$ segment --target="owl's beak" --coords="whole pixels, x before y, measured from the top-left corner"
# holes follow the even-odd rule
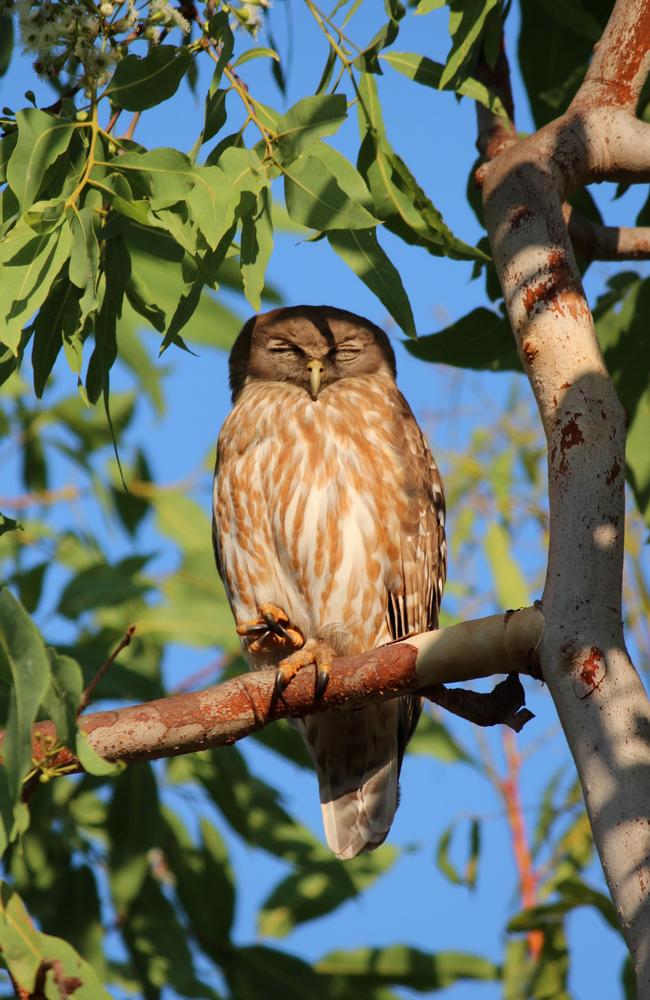
[[[321,379],[324,369],[324,365],[320,360],[312,359],[307,363],[307,370],[309,374],[309,379],[311,395],[314,401],[317,399],[320,387]]]

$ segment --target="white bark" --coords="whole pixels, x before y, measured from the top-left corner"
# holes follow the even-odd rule
[[[555,702],[579,774],[594,837],[614,903],[634,960],[639,998],[650,998],[650,704],[625,648],[621,615],[624,514],[625,417],[603,362],[563,214],[562,203],[574,187],[598,179],[640,180],[650,178],[650,128],[633,116],[650,60],[650,3],[646,0],[618,0],[583,85],[566,114],[524,141],[507,143],[481,171],[486,222],[510,320],[524,368],[532,384],[547,439],[550,511],[550,548],[543,604],[545,627],[539,651],[542,673]]]

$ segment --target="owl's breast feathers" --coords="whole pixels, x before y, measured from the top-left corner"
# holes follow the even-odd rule
[[[340,654],[364,651],[401,634],[434,626],[444,575],[444,507],[437,469],[411,411],[389,374],[344,379],[324,389],[316,402],[298,386],[276,382],[251,382],[244,388],[223,427],[219,440],[215,486],[215,542],[218,564],[237,620],[253,618],[259,604],[270,600],[282,606],[303,634],[327,639]]]

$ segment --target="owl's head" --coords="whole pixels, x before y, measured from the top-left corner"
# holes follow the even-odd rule
[[[275,310],[252,317],[244,326],[237,338],[230,354],[230,385],[234,402],[247,381],[287,382],[300,386],[316,400],[320,392],[329,385],[346,378],[385,373],[394,378],[396,370],[394,353],[385,333],[369,321],[355,314],[329,306],[294,306]]]

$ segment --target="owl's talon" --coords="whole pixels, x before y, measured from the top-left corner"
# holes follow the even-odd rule
[[[315,696],[318,701],[323,697],[329,681],[329,669],[319,669],[317,675],[315,691]]]
[[[304,667],[314,664],[317,669],[315,692],[316,699],[320,699],[323,695],[328,683],[334,651],[323,640],[309,639],[301,648],[281,661],[276,674],[275,691],[279,698],[295,675]]]
[[[299,630],[291,626],[288,615],[281,608],[269,603],[260,605],[258,618],[237,624],[236,629],[238,635],[249,642],[248,651],[254,655],[263,652],[276,650],[281,651],[286,649],[295,650],[303,646],[304,638]]]

